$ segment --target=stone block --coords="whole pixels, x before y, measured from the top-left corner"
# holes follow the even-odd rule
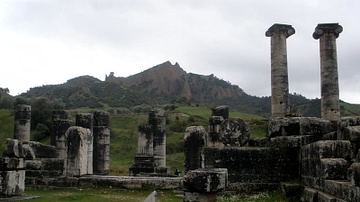
[[[304,189],[302,185],[295,183],[281,183],[281,190],[285,193],[286,197],[291,198],[300,197],[301,193],[302,195],[303,189]]]
[[[35,154],[33,150],[29,144],[23,144],[23,148],[24,158],[27,160],[34,160],[36,158]]]
[[[337,124],[330,121],[318,118],[312,117],[283,117],[279,118],[270,118],[268,126],[268,137],[285,136],[311,135],[313,135],[317,139],[322,139],[322,135],[332,132],[337,130]]]
[[[25,169],[24,160],[23,158],[8,157],[4,157],[2,158],[1,159],[1,164],[0,162],[1,169],[2,171],[21,170]]]
[[[318,196],[317,198],[318,202],[337,202],[337,198],[333,196],[320,191],[319,193],[318,191]]]
[[[349,171],[351,184],[355,186],[359,186],[360,188],[360,163],[354,163],[350,166]]]
[[[301,196],[301,201],[306,202],[313,202],[317,201],[317,197],[318,191],[314,189],[307,187],[305,187],[303,193],[302,198]]]
[[[303,136],[279,136],[271,138],[270,137],[271,146],[276,147],[295,147],[299,148],[303,146],[311,143],[314,141],[314,137],[311,135],[305,135]]]
[[[215,193],[220,191],[225,190],[226,187],[228,182],[228,176],[227,169],[221,168],[216,168],[212,169],[202,169],[192,170],[188,171],[184,177],[183,184],[184,182],[184,190],[187,192],[210,193]]]
[[[42,161],[40,160],[25,160],[25,166],[26,170],[40,170],[42,166]]]
[[[316,159],[327,158],[339,158],[350,159],[351,155],[351,145],[350,141],[342,140],[321,140],[305,146],[301,148],[301,153],[302,159],[311,159],[318,158]]]
[[[270,139],[265,137],[265,138],[249,139],[248,145],[251,147],[263,147],[270,146],[271,142],[270,143]]]
[[[23,149],[23,145],[22,141],[20,141],[16,139],[9,139],[9,137],[6,141],[6,145],[4,153],[4,156],[8,157],[12,157],[23,158],[24,156]]]
[[[224,106],[219,106],[212,109],[212,116],[220,116],[224,118],[222,119],[226,119],[225,120],[229,118],[229,106],[223,105]]]
[[[324,192],[325,192],[337,197],[339,199],[347,201],[360,201],[360,187],[352,185],[351,183],[347,181],[331,180],[325,180]]]
[[[104,126],[108,127],[110,122],[110,114],[107,112],[94,112],[94,117],[93,115],[94,121],[93,127],[94,126]]]
[[[320,160],[321,164],[321,169],[324,173],[323,175],[325,179],[341,180],[345,180],[347,177],[347,173],[348,163],[345,159],[339,158],[325,158]]]
[[[43,144],[38,142],[31,141],[27,143],[32,149],[37,159],[38,158],[58,158],[59,154],[58,155],[58,150],[53,146]]]
[[[236,119],[227,119],[221,124],[220,133],[221,142],[226,146],[237,146],[237,147],[246,145],[250,137],[249,127],[245,121],[239,118],[234,118]]]
[[[206,168],[227,168],[228,170],[230,182],[268,183],[278,183],[282,181],[285,181],[299,177],[298,148],[283,148],[261,147],[236,147],[214,148],[207,148],[204,148],[204,155]]]
[[[3,195],[8,196],[18,196],[23,194],[25,190],[25,170],[19,170],[17,171],[5,171],[1,172],[2,181],[1,184],[2,187],[1,191]]]

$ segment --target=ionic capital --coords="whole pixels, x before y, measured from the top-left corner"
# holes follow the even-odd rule
[[[265,36],[270,37],[274,35],[275,34],[283,34],[287,37],[286,38],[294,34],[295,33],[295,29],[290,25],[282,24],[274,24],[266,31]]]
[[[342,26],[337,23],[325,23],[323,24],[318,24],[313,34],[313,38],[315,39],[319,39],[322,35],[326,33],[330,34],[334,34],[336,37],[336,39],[343,30]]]

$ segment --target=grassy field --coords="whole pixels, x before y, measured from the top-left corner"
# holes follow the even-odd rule
[[[42,189],[30,188],[26,190],[26,195],[39,196],[41,197],[30,201],[39,202],[49,202],[47,201],[56,202],[74,201],[85,202],[112,202],[116,201],[133,202],[141,202],[154,190],[129,190],[109,188],[98,187],[96,188],[73,188],[51,189]],[[275,191],[273,192],[266,192],[257,194],[245,195],[239,195],[219,194],[217,198],[218,202],[290,202],[295,202],[300,200],[292,199],[286,199],[285,195],[280,191]],[[157,191],[157,200],[160,202],[182,202],[182,192],[169,190],[163,191],[159,190],[161,191]]]

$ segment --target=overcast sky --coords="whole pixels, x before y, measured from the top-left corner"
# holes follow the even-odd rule
[[[291,24],[297,32],[287,39],[289,81],[290,93],[296,92],[310,98],[320,98],[320,72],[319,41],[312,38],[312,34],[318,23],[334,22],[343,26],[343,31],[337,40],[340,99],[352,103],[360,103],[360,0],[354,0],[197,0],[0,0],[0,87],[9,88],[10,94],[17,95],[28,90],[32,87],[50,84],[61,84],[72,78],[84,75],[90,75],[102,80],[112,71],[117,76],[127,77],[169,60],[173,65],[176,61],[187,72],[206,75],[211,74],[237,85],[250,95],[267,96],[271,94],[270,81],[270,38],[264,36],[269,27],[275,23]]]

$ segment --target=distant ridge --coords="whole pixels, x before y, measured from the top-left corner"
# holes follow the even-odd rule
[[[192,73],[188,73],[182,69],[178,63],[172,64],[168,61],[146,70],[142,72],[125,78],[123,77],[115,77],[113,71],[105,79],[106,82],[113,82],[136,90],[143,93],[150,93],[167,97],[182,98],[182,97],[195,102],[203,103],[207,103],[222,100],[228,98],[238,98],[244,95],[244,91],[240,88],[216,77],[212,74],[208,76],[194,74]]]
[[[232,110],[269,117],[271,101],[270,97],[259,97],[246,94],[242,89],[237,86],[218,78],[212,74],[208,76],[189,73],[183,70],[178,63],[173,64],[167,61],[137,74],[127,77],[115,77],[113,72],[102,81],[91,76],[86,75],[73,78],[62,84],[54,85],[46,85],[32,88],[27,92],[20,95],[21,96],[30,98],[45,97],[56,102],[64,105],[66,109],[72,109],[82,107],[109,109],[118,110],[127,110],[135,107],[148,105],[153,106],[172,104],[183,104],[206,105],[212,107],[218,105],[229,105]],[[307,116],[320,117],[320,99],[308,99],[300,94],[293,93],[289,97],[291,108],[291,112]],[[360,115],[360,106],[347,103],[341,102],[341,116],[354,115]],[[12,108],[13,104],[12,97],[7,97],[4,95],[0,97],[0,107]]]

